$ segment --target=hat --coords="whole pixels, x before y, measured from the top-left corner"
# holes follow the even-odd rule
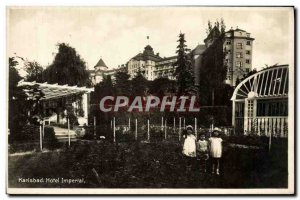
[[[213,132],[220,132],[223,131],[219,128],[215,127],[213,130]]]
[[[187,130],[191,129],[189,130],[193,131],[193,127],[191,125],[187,125],[186,127],[186,131]]]

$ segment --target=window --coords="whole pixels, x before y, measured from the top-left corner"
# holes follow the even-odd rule
[[[243,56],[242,52],[237,52],[236,54],[236,58],[242,58]]]
[[[250,70],[251,69],[247,68],[244,70],[248,73]]]
[[[227,54],[231,54],[231,50],[226,51],[229,53]]]
[[[270,101],[266,100],[258,100],[257,103],[257,116],[288,116],[288,102],[283,100],[274,100]]]
[[[236,63],[236,67],[242,67],[243,66],[241,61],[237,61]]]
[[[231,41],[229,39],[227,42],[226,40],[226,45],[231,45]]]
[[[246,53],[248,55],[252,54],[251,53],[250,50],[247,50]]]
[[[248,103],[248,117],[253,117],[253,100],[249,100]]]
[[[243,44],[241,43],[237,43],[236,47],[237,45],[237,49],[243,49]]]
[[[231,72],[232,71],[232,67],[228,67],[228,72]]]
[[[251,45],[251,41],[247,41],[246,43],[247,45]]]
[[[246,59],[246,63],[249,64],[250,64],[250,59]]]
[[[227,78],[227,80],[231,80],[231,76],[227,76],[226,80]]]

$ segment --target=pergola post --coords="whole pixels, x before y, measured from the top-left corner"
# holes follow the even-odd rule
[[[82,105],[84,113],[84,120],[83,124],[86,123],[84,124],[88,124],[88,94],[86,93],[85,92],[82,96]]]

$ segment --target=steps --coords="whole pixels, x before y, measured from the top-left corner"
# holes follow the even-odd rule
[[[66,129],[58,127],[53,126],[55,133],[55,135],[58,141],[61,142],[68,141],[69,137],[69,135],[70,133],[70,137],[71,141],[75,141],[77,140],[75,131],[71,130],[69,130],[69,134],[68,133],[68,129]]]

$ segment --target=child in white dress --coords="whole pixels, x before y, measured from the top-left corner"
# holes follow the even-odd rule
[[[185,157],[186,157],[187,165],[187,169],[190,170],[192,166],[193,165],[196,158],[196,138],[194,134],[193,133],[193,127],[190,125],[189,124],[186,128],[187,133],[186,137],[184,141],[183,148],[182,152]]]
[[[223,140],[219,137],[218,137],[221,131],[221,129],[217,128],[216,127],[213,131],[213,135],[212,136],[209,140],[209,152],[212,159],[212,173],[217,173],[215,174],[219,175],[220,159],[222,156],[222,142]]]

